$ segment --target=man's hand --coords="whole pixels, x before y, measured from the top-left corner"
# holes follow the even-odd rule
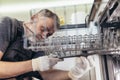
[[[51,58],[47,56],[42,56],[44,57],[40,57],[33,59],[32,60],[32,65],[33,71],[43,71],[48,70],[54,66],[56,63],[57,65],[58,60],[59,61],[61,60],[57,58]]]
[[[85,57],[76,58],[76,65],[70,70],[68,74],[71,79],[74,80],[78,80],[80,78],[87,72],[92,68],[96,65],[95,64],[94,60],[92,56],[88,56],[87,58]]]

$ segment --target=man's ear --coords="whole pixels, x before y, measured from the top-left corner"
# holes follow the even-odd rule
[[[32,23],[33,22],[37,22],[38,17],[36,16],[38,15],[33,15],[31,18]]]
[[[32,20],[37,17],[36,15],[32,15],[31,17],[31,21]]]

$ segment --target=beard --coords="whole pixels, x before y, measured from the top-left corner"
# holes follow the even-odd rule
[[[36,42],[37,41],[35,37],[36,36],[30,36],[32,37],[28,37],[28,41],[32,42]]]
[[[42,36],[39,34],[35,36],[32,36],[28,37],[28,40],[31,42],[37,42],[44,41],[46,38],[46,36]]]

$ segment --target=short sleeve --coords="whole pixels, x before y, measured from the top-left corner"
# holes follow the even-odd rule
[[[0,52],[1,50],[4,54],[10,42],[10,34],[11,36],[10,31],[10,25],[11,27],[10,19],[8,18],[0,18]]]

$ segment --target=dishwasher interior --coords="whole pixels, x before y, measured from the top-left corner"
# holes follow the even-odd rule
[[[97,22],[101,28],[100,32],[102,36],[101,38],[102,40],[103,48],[111,49],[115,48],[113,49],[119,49],[120,47],[120,21],[119,17],[120,19],[120,13],[119,15],[120,9],[120,1],[118,0],[109,0],[104,10],[98,20],[96,20],[96,24]],[[120,80],[120,58],[119,51],[114,53],[118,53],[118,54],[110,55],[103,56],[103,60],[105,64],[104,65],[104,72],[105,70],[104,74],[106,75],[104,78],[104,80]]]
[[[94,56],[96,67],[84,75],[80,80],[120,80],[120,26],[119,28],[120,20],[120,16],[119,12],[120,6],[120,1],[118,0],[109,0],[105,1],[99,0],[94,0],[94,3],[92,4],[80,4],[64,6],[54,7],[49,7],[48,9],[52,10],[54,12],[59,16],[61,25],[59,29],[50,37],[46,39],[39,41],[40,42],[37,41],[30,43],[27,42],[27,38],[24,39],[24,47],[27,49],[31,49],[35,51],[44,51],[46,55],[48,55],[52,57],[56,57],[64,59],[69,60],[69,62],[66,62],[67,68],[73,64],[70,64],[70,60],[71,62],[73,61],[68,59],[71,58],[82,56],[87,56],[91,55]],[[35,13],[41,9],[32,9],[30,12],[31,17],[34,13]],[[103,7],[101,11],[98,10],[100,10],[102,5],[104,5],[104,9]],[[96,8],[98,11],[94,12]],[[94,20],[92,17],[94,13]]]

